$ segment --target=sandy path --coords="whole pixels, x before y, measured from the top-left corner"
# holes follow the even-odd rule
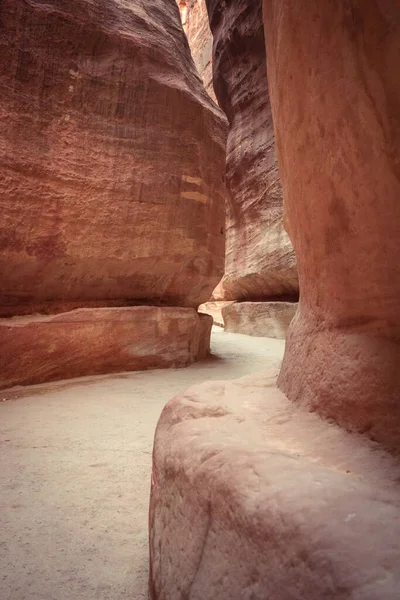
[[[147,597],[148,556],[147,539],[147,517],[153,434],[159,414],[169,399],[192,384],[211,379],[230,379],[263,369],[264,363],[281,360],[284,344],[283,340],[265,339],[225,333],[217,328],[213,331],[212,349],[214,358],[184,369],[152,371],[82,379],[26,388],[22,391],[0,392],[0,419],[0,443],[2,454],[0,477],[0,600],[138,600]]]

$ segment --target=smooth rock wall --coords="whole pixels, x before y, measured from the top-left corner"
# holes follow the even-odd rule
[[[290,327],[279,385],[291,400],[318,412],[345,428],[366,434],[395,452],[400,452],[400,300],[400,162],[400,1],[374,0],[364,3],[303,1],[299,6],[291,0],[264,0],[264,15],[267,49],[269,86],[286,208],[286,224],[296,250],[301,290],[299,309]]]
[[[282,187],[278,171],[272,117],[268,89],[262,9],[262,0],[233,0],[228,3],[222,0],[207,0],[210,25],[214,37],[213,52],[214,86],[219,104],[229,119],[229,129],[227,149],[226,179],[229,192],[227,208],[227,232],[225,274],[220,287],[223,292],[218,299],[248,301],[268,300],[273,297],[290,296],[296,298],[298,294],[298,281],[294,251],[284,227]]]

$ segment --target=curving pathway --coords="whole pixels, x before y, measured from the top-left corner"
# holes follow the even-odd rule
[[[86,378],[0,392],[0,442],[2,457],[0,475],[0,600],[139,600],[147,598],[148,556],[147,520],[153,434],[160,412],[168,400],[191,385],[205,380],[232,379],[263,369],[264,364],[281,361],[285,341],[226,333],[214,327],[212,342],[212,358],[185,369],[151,371]]]

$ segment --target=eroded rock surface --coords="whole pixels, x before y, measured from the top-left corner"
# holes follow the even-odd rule
[[[338,599],[397,600],[400,581],[399,465],[366,439],[346,433],[291,403],[275,386],[278,365],[261,376],[252,376],[233,382],[214,382],[195,387],[169,402],[161,416],[155,436],[150,514],[150,600],[227,600],[276,598],[280,600],[333,598]]]
[[[298,282],[294,252],[283,223],[282,189],[278,172],[272,118],[268,90],[265,50],[262,16],[262,0],[234,0],[228,3],[218,0],[207,0],[210,24],[214,39],[213,59],[214,63],[214,86],[217,98],[229,121],[226,179],[230,194],[227,210],[227,240],[225,274],[222,283],[224,300],[264,300],[272,297],[298,294]]]
[[[211,317],[197,314],[194,309],[173,307],[140,307],[126,308],[79,309],[52,316],[41,316],[17,317],[0,320],[0,389],[16,385],[28,385],[60,379],[122,371],[132,371],[148,369],[186,366],[199,359],[207,356],[210,348]]]
[[[179,19],[179,13],[175,0],[101,0],[94,2],[87,0],[2,0],[0,7],[1,35],[0,104],[0,314],[22,314],[48,303],[50,307],[67,302],[83,305],[97,301],[123,304],[131,300],[194,307],[207,299],[223,273],[224,247],[224,203],[225,119],[207,95],[196,72]]]
[[[245,334],[258,337],[270,337],[284,339],[289,326],[297,310],[297,303],[283,302],[242,302],[238,303],[231,303],[221,308],[221,314],[225,331]]]
[[[400,169],[398,160],[400,148],[400,3],[380,0],[364,3],[349,2],[321,3],[305,0],[298,9],[290,0],[264,0],[269,83],[281,173],[285,194],[287,227],[296,250],[301,288],[299,309],[290,329],[279,385],[290,399],[315,410],[346,428],[362,432],[400,453],[400,309],[400,235]]]

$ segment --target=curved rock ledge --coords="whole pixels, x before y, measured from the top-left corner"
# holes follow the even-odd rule
[[[122,371],[186,366],[209,354],[212,319],[206,315],[198,315],[194,309],[186,308],[140,306],[136,307],[81,309],[51,316],[35,315],[0,320],[0,389],[18,385],[30,385],[60,379]]]

